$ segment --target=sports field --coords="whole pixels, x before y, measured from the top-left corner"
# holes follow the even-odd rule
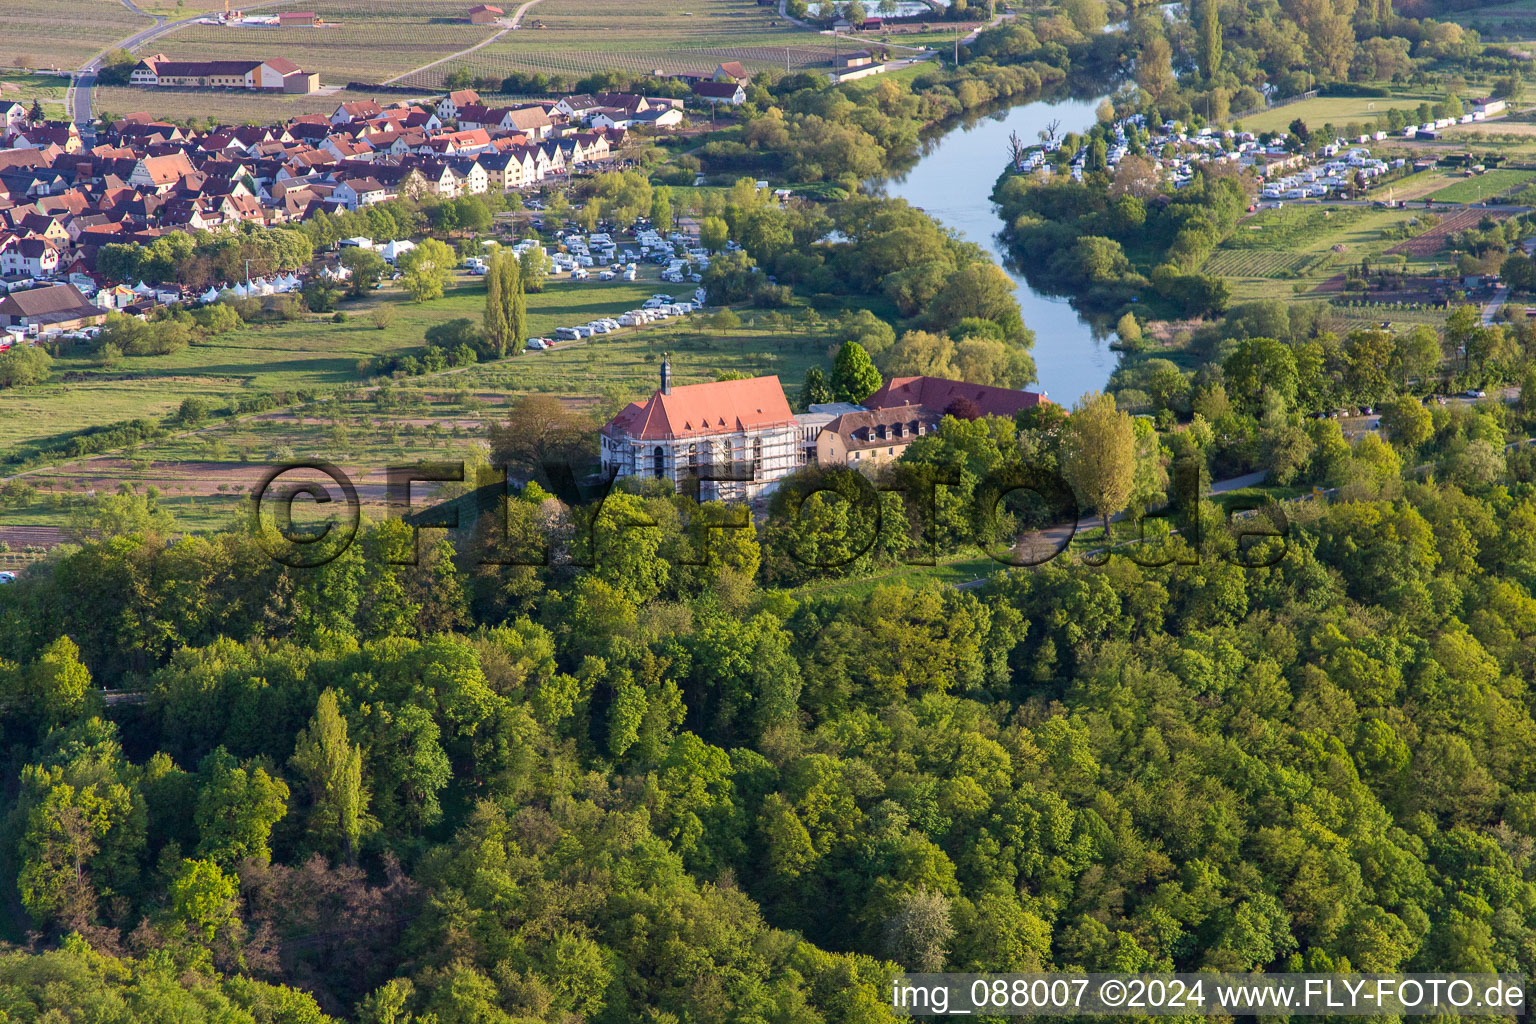
[[[88,61],[104,48],[152,24],[150,19],[135,14],[117,0],[0,0],[0,64],[33,68],[72,69]]]

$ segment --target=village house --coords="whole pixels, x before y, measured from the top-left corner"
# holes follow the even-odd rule
[[[0,246],[0,275],[9,278],[27,277],[40,279],[54,276],[59,266],[59,250],[53,241],[40,237],[13,238]]]
[[[713,105],[724,104],[739,106],[745,102],[746,94],[741,85],[734,82],[712,82],[700,82],[693,85],[692,92],[699,100]]]
[[[505,16],[505,11],[500,7],[492,5],[480,4],[469,9],[469,23],[480,25],[493,23]]]
[[[331,201],[349,210],[353,210],[385,201],[392,197],[387,187],[371,177],[345,179],[337,183],[331,194]]]
[[[372,100],[342,102],[330,116],[329,121],[332,125],[347,124],[357,121],[365,121],[381,117],[384,112],[377,102]]]
[[[148,156],[137,161],[126,184],[136,188],[149,190],[157,194],[169,191],[175,187],[183,177],[195,174],[196,170],[184,151],[164,156]]]
[[[471,89],[450,91],[436,106],[437,116],[444,121],[456,120],[458,109],[462,106],[477,105],[481,102],[478,93]]]

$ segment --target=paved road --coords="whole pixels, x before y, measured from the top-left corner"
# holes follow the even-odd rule
[[[1507,300],[1510,289],[1506,286],[1500,286],[1496,290],[1490,301],[1484,306],[1482,314],[1482,323],[1486,326],[1492,325],[1499,310]]]
[[[104,48],[76,71],[74,80],[66,95],[66,111],[84,135],[94,138],[94,130],[91,126],[93,111],[92,91],[97,81],[98,73],[107,54],[120,48],[132,52],[150,41],[195,23],[207,17],[205,13],[174,21],[143,11],[130,0],[120,0],[130,11],[152,20],[154,24]],[[240,5],[243,11],[286,4],[292,0],[261,0],[261,2]]]

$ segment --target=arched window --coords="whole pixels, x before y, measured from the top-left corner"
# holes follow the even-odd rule
[[[653,473],[655,477],[660,478],[665,475],[664,468],[664,449],[659,445],[654,448],[652,459],[653,463]]]

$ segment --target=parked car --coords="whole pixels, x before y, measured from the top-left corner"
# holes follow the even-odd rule
[[[534,337],[527,340],[526,348],[530,350],[543,350],[548,348],[549,343],[546,339]]]

